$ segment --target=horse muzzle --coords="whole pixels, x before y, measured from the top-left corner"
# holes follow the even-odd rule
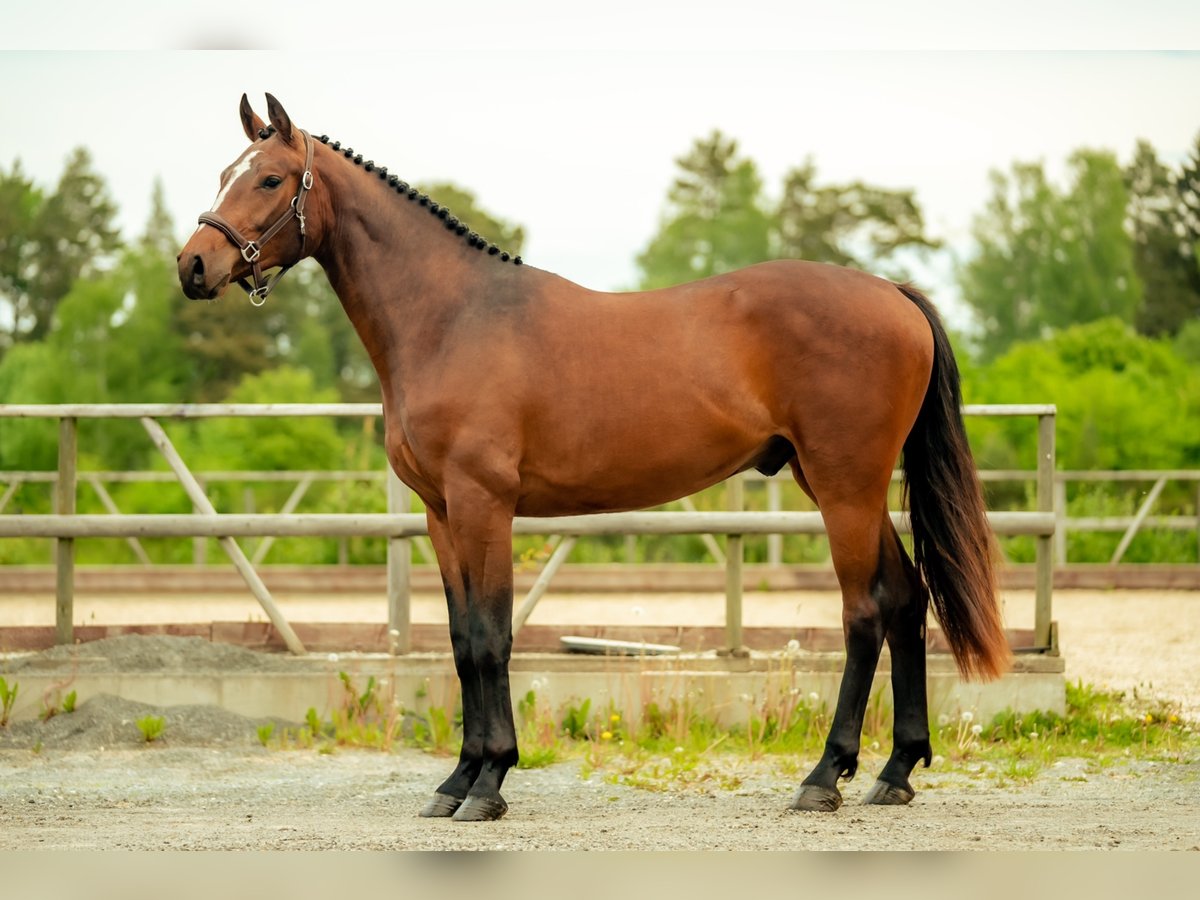
[[[222,293],[229,284],[231,272],[214,272],[215,264],[211,262],[206,264],[204,257],[197,253],[190,253],[185,251],[179,255],[177,259],[180,284],[185,295],[191,299],[214,299]]]

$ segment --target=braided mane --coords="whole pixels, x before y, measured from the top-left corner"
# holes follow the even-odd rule
[[[400,195],[426,209],[443,224],[445,228],[464,238],[468,245],[481,251],[486,250],[488,255],[497,257],[502,262],[511,262],[520,266],[523,262],[522,257],[513,255],[490,243],[451,213],[449,209],[433,200],[393,174],[389,176],[387,167],[376,166],[373,160],[363,160],[362,154],[356,154],[350,146],[343,148],[340,141],[331,141],[328,135],[321,135],[317,139],[367,171],[375,173]],[[276,130],[274,126],[266,126],[258,132],[261,139],[269,138]]]

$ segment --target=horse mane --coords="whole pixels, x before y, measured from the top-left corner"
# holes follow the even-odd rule
[[[340,141],[333,141],[324,134],[315,139],[326,145],[366,171],[375,173],[400,195],[426,209],[449,230],[464,238],[468,245],[481,251],[486,250],[488,255],[496,257],[502,262],[511,262],[518,266],[523,264],[522,258],[512,254],[489,242],[452,214],[446,206],[440,204],[393,174],[389,176],[387,166],[376,166],[373,160],[364,160],[362,154],[356,154],[350,146],[343,148]],[[267,139],[277,130],[270,124],[259,131],[259,139]]]

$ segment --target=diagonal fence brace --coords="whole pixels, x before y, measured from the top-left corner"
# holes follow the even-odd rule
[[[245,581],[292,653],[303,656],[307,651],[282,614],[258,574],[233,537],[219,537],[218,541]],[[215,508],[179,455],[163,429],[154,419],[142,416],[141,421],[152,441],[162,454],[173,471],[196,508],[203,514],[217,515]]]

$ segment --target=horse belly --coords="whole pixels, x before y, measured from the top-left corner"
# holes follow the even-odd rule
[[[603,439],[587,449],[553,458],[542,453],[522,467],[520,495],[516,511],[519,515],[552,516],[635,510],[661,505],[710,487],[735,473],[767,462],[781,466],[794,452],[789,442],[768,434],[730,436],[695,442],[680,435],[658,434],[654,446],[618,445],[605,448]]]

